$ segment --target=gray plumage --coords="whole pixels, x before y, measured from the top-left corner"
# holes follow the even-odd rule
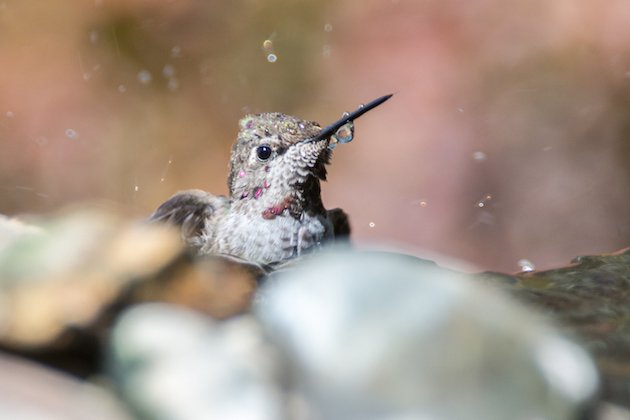
[[[245,116],[240,122],[240,131],[232,149],[228,179],[229,197],[213,195],[200,190],[190,190],[178,192],[159,207],[149,220],[169,223],[180,227],[183,240],[198,254],[223,254],[264,265],[275,265],[301,255],[336,237],[348,237],[350,233],[348,217],[341,209],[325,210],[320,193],[320,182],[326,179],[325,165],[329,163],[333,149],[337,142],[346,143],[352,140],[354,119],[389,99],[391,94],[372,101],[323,129],[316,123],[280,113],[267,113]]]
[[[349,226],[346,214],[337,208],[330,214],[323,206],[320,194],[320,181],[326,178],[326,165],[330,159],[329,138],[313,142],[302,141],[314,137],[321,131],[321,127],[316,123],[277,113],[250,115],[241,120],[238,138],[233,147],[228,180],[230,197],[212,195],[200,190],[190,190],[178,192],[159,207],[151,217],[152,221],[163,221],[180,226],[184,241],[199,254],[227,254],[262,264],[278,263],[292,258],[335,237],[334,221],[339,227],[339,234],[345,236],[349,235]],[[259,147],[268,147],[272,150],[269,158],[261,160]]]

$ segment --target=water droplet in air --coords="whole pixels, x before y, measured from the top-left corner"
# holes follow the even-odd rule
[[[486,160],[487,156],[484,152],[480,151],[477,151],[472,154],[473,159],[478,162],[481,162]]]
[[[73,129],[69,128],[65,130],[65,134],[68,139],[76,139],[78,136],[77,132]]]
[[[5,114],[6,118],[12,118],[14,117],[14,113],[11,111],[7,111]]]
[[[465,112],[464,111],[464,108],[457,108],[457,111],[461,113]]]
[[[89,39],[92,44],[94,44],[98,42],[99,38],[99,34],[97,30],[91,30],[89,34]]]
[[[330,45],[324,45],[322,48],[322,54],[324,58],[326,58],[330,57],[331,53],[331,49]]]
[[[174,91],[178,90],[179,86],[179,83],[177,79],[175,78],[170,78],[167,84],[168,89],[172,91]]]
[[[90,80],[91,78],[91,73],[87,72],[84,72],[83,75],[83,80],[86,81]]]
[[[163,67],[162,72],[163,76],[166,78],[170,78],[174,76],[175,74],[175,70],[174,66],[170,64],[167,64]]]
[[[266,39],[263,43],[263,48],[267,51],[271,51],[273,48],[273,43],[270,39]]]
[[[118,86],[117,90],[121,93],[125,93],[127,90],[126,86],[122,84]]]
[[[44,146],[48,143],[48,139],[46,137],[42,136],[40,136],[34,141],[40,146]]]
[[[134,185],[134,191],[137,192],[139,191],[139,187],[138,185]]]
[[[412,200],[410,204],[414,206],[418,206],[424,208],[428,206],[428,202],[427,201],[418,199],[419,200]]]
[[[478,201],[476,205],[478,208],[482,208],[486,207],[493,198],[492,195],[488,194],[486,194],[482,199]]]
[[[370,228],[374,228],[375,227],[375,223],[374,222],[370,222],[369,225]]]
[[[137,80],[142,84],[146,85],[152,82],[152,77],[151,73],[147,70],[142,70],[138,72],[137,76]]]
[[[179,46],[173,46],[171,49],[170,54],[171,58],[180,58],[181,56],[181,47]]]
[[[331,32],[333,29],[333,25],[330,23],[326,23],[324,26],[324,31],[327,32]]]
[[[535,270],[535,265],[530,261],[526,259],[520,259],[517,263],[519,266],[522,272],[531,272]]]
[[[277,60],[277,56],[274,54],[272,53],[267,55],[267,61],[271,63],[275,63]]]

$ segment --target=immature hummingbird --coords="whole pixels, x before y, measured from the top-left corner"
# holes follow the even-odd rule
[[[158,207],[150,219],[180,226],[183,240],[199,254],[224,254],[264,265],[274,265],[298,256],[332,238],[349,235],[350,229],[346,214],[341,209],[325,210],[320,193],[320,181],[326,179],[326,165],[330,161],[332,150],[337,142],[345,143],[353,139],[353,120],[389,99],[393,95],[386,95],[366,104],[323,129],[316,123],[280,113],[266,113],[247,116],[240,120],[240,131],[232,149],[228,179],[229,197],[213,195],[200,190],[180,191]]]

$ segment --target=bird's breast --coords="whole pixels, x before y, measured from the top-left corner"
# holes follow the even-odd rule
[[[291,216],[279,206],[278,209],[271,209],[266,214],[263,210],[254,214],[242,214],[238,212],[229,212],[217,222],[214,239],[204,251],[210,253],[225,253],[263,264],[267,264],[287,260],[298,256],[312,248],[318,246],[324,241],[332,237],[332,225],[325,214],[319,215],[304,214],[298,219]]]

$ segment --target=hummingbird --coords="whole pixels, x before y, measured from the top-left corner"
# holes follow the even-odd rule
[[[279,113],[264,113],[244,116],[239,123],[240,130],[231,151],[228,180],[229,196],[214,195],[204,191],[195,189],[178,192],[158,207],[150,217],[149,221],[164,222],[179,227],[185,244],[199,255],[223,255],[269,267],[286,262],[322,245],[335,238],[349,238],[350,226],[347,214],[339,208],[327,210],[322,203],[320,182],[326,180],[326,166],[331,160],[332,151],[337,144],[350,142],[354,136],[354,120],[391,98],[391,93],[359,106],[353,113],[344,113],[340,119],[323,128],[318,123]]]

